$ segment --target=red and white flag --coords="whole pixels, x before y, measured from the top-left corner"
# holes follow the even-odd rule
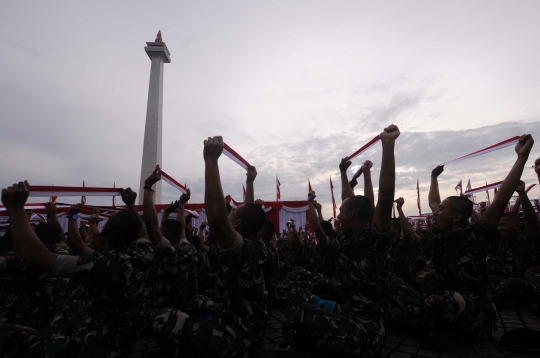
[[[470,179],[468,179],[468,183],[466,189],[466,193],[470,190],[472,190],[472,188],[471,184]],[[470,194],[467,194],[468,199],[472,201],[474,201],[473,199],[473,195],[469,193]]]
[[[281,185],[277,176],[276,177],[276,201],[280,201],[281,199],[280,187]]]
[[[52,196],[49,198],[49,202],[54,203],[55,203],[58,197],[59,196]]]
[[[335,201],[334,192],[334,188],[331,176],[330,177],[330,185],[332,202],[333,212],[333,216],[335,220],[336,217],[336,212],[337,206]],[[336,221],[334,220],[334,227],[336,227]]]
[[[308,193],[314,192],[313,191],[309,178],[308,180]]]
[[[457,194],[458,188],[459,190],[459,196],[461,196],[463,191],[462,188],[462,180],[460,180],[458,184],[457,184],[455,188]]]
[[[519,141],[520,136],[516,136],[495,144],[474,152],[468,154],[441,164],[441,165],[445,165],[456,162],[468,159],[488,153],[514,145]]]
[[[162,180],[180,191],[184,194],[186,194],[188,189],[187,187],[182,185],[177,181],[169,175],[162,170],[161,169],[161,174]]]
[[[225,143],[224,142],[223,154],[239,165],[247,171],[249,170],[250,164],[242,157],[235,151],[229,146]]]
[[[376,137],[371,140],[363,146],[353,153],[347,157],[347,160],[350,160],[354,158],[363,152],[370,148],[376,143],[380,140],[380,138],[378,134]]]
[[[421,215],[421,209],[420,198],[419,183],[419,179],[417,179],[417,206],[419,211],[419,215]]]

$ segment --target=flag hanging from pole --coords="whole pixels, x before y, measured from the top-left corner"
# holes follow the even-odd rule
[[[417,177],[417,205],[419,212],[420,217],[421,215],[421,210],[420,197],[419,184],[419,180]]]
[[[455,188],[457,194],[458,188],[459,190],[459,196],[463,195],[462,194],[462,181],[461,178],[458,184],[457,184]]]
[[[487,200],[487,204],[488,206],[491,205],[490,199],[489,190],[486,190]],[[487,181],[485,181],[486,185],[487,188]]]
[[[281,199],[280,187],[281,185],[277,176],[276,174],[276,201],[280,201]]]
[[[468,179],[468,183],[466,188],[466,192],[470,191],[471,189],[472,191],[472,187],[471,184],[470,179]],[[473,195],[471,194],[467,194],[468,199],[474,202],[473,197]]]
[[[309,178],[308,180],[308,193],[314,192],[313,191]]]

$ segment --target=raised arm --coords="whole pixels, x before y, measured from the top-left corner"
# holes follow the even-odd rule
[[[372,181],[371,176],[371,171],[370,171],[373,165],[372,161],[366,160],[362,166],[361,169],[364,174],[364,196],[369,200],[372,212],[374,211],[375,207],[374,194]]]
[[[144,184],[143,209],[143,216],[149,238],[153,245],[158,244],[163,237],[159,224],[158,219],[153,200],[153,193],[151,187],[161,179],[161,171],[159,165],[156,165],[156,167],[152,172],[145,180]]]
[[[183,229],[182,231],[181,238],[186,238],[186,230],[187,224],[185,216],[185,205],[190,199],[191,193],[189,188],[186,193],[181,195],[181,196],[178,202],[178,208],[177,221],[181,224]]]
[[[525,183],[521,180],[516,190],[521,200],[523,209],[523,214],[525,218],[527,231],[536,233],[539,229],[539,225],[537,219],[536,213],[535,213],[533,205],[531,203],[525,190]]]
[[[255,167],[254,166],[250,166],[247,173],[246,174],[246,188],[245,203],[253,203],[255,202],[254,195],[254,182],[257,175],[257,171]]]
[[[438,210],[441,200],[439,190],[438,180],[438,176],[444,171],[444,165],[440,165],[433,169],[431,173],[431,182],[429,191],[428,195],[428,199],[429,205],[433,213]]]
[[[379,232],[387,232],[391,227],[391,218],[395,187],[395,161],[394,152],[395,142],[400,134],[398,127],[394,125],[390,125],[381,132],[380,137],[382,144],[383,151],[382,156],[381,169],[379,182],[378,199],[375,210],[373,222]]]
[[[58,220],[57,215],[57,209],[55,203],[51,202],[47,202],[49,203],[45,203],[46,209],[47,221],[52,223],[56,225],[59,229],[60,234],[61,232],[60,239],[60,244],[66,245],[67,244],[65,238],[64,231]]]
[[[515,150],[518,156],[516,161],[509,173],[502,184],[494,198],[493,202],[486,210],[485,215],[491,222],[498,222],[505,210],[507,204],[519,183],[525,165],[534,143],[534,141],[531,135],[527,134],[520,137],[519,141],[516,145]]]
[[[237,234],[234,228],[228,218],[227,210],[221,183],[218,160],[223,150],[223,140],[221,136],[217,136],[204,141],[204,149],[203,153],[205,162],[205,208],[208,220],[210,226],[216,234],[217,239],[220,246],[226,249],[230,247],[235,241]]]
[[[87,235],[87,242],[91,241],[92,238],[99,233],[98,223],[102,220],[99,215],[99,211],[96,209],[94,209],[92,214],[89,220],[89,229]]]
[[[521,197],[518,197],[515,202],[514,206],[513,206],[511,211],[516,213],[520,213],[519,212],[521,205]],[[516,190],[517,192],[517,189]],[[519,192],[518,193],[519,195]]]
[[[82,211],[83,206],[79,202],[79,204],[72,205],[68,212],[68,224],[69,244],[70,248],[78,255],[83,255],[87,248],[87,246],[83,240],[78,229],[77,220],[72,217],[78,214]]]
[[[24,260],[35,265],[40,268],[50,270],[54,265],[57,255],[49,252],[40,240],[30,225],[25,211],[24,206],[29,195],[29,185],[26,180],[25,182],[20,182],[2,190],[2,201],[9,214],[10,226],[14,243],[16,249]]]
[[[399,216],[399,218],[402,230],[404,235],[403,236],[402,240],[405,242],[407,234],[411,239],[414,238],[418,238],[417,234],[411,226],[408,220],[403,211],[404,199],[401,197],[396,200],[396,206]]]
[[[339,166],[340,171],[341,175],[342,197],[342,201],[346,200],[346,199],[355,195],[354,192],[349,183],[347,175],[347,170],[350,166],[352,162],[350,161],[346,158],[342,158],[341,162]]]
[[[540,184],[540,158],[539,158],[535,160],[534,169],[537,175],[539,184]]]
[[[127,209],[128,210],[132,212],[140,218],[139,212],[138,211],[135,205],[135,202],[138,194],[131,189],[129,187],[125,189],[120,189],[121,196],[122,200],[126,205]],[[139,237],[142,238],[148,238],[148,234],[145,226],[143,221],[143,224],[139,233]]]
[[[308,195],[308,200],[309,216],[314,230],[321,244],[325,245],[328,243],[328,239],[326,235],[321,226],[321,223],[317,214],[314,201],[315,197],[316,197],[315,192],[310,192]]]
[[[322,214],[322,205],[319,203],[315,201],[314,202],[314,206],[317,212],[317,214],[319,222],[325,221],[324,220],[324,218]],[[312,221],[311,218],[310,220]]]
[[[349,183],[351,188],[354,190],[354,189],[358,183],[357,179],[361,176],[362,172],[362,168],[361,166],[353,176],[351,179],[350,183]]]
[[[178,200],[173,201],[175,202],[172,201],[170,205],[166,208],[165,208],[161,219],[161,223],[162,225],[165,220],[169,219],[170,214],[174,212],[177,208],[178,210]]]

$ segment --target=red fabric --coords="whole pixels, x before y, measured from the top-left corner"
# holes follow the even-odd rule
[[[266,219],[274,224],[275,232],[277,234],[279,233],[280,225],[279,215],[279,211],[274,210],[270,210],[270,211],[266,213]]]

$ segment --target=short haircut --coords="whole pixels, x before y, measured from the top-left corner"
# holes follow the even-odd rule
[[[356,195],[346,199],[343,203],[348,210],[354,210],[355,215],[359,219],[363,221],[368,221],[371,215],[371,206],[368,199],[364,196],[360,195]]]
[[[194,235],[190,235],[187,239],[187,240],[189,243],[197,248],[200,246],[200,239],[199,237]]]
[[[248,203],[237,208],[235,215],[241,222],[241,231],[243,236],[247,238],[255,236],[262,226],[265,220],[265,214],[260,204]]]
[[[125,246],[138,239],[140,231],[142,227],[142,223],[138,215],[128,210],[119,211],[109,218],[102,232],[107,238],[113,247]]]
[[[161,227],[162,234],[170,241],[173,242],[178,242],[180,239],[182,235],[183,226],[182,225],[178,220],[170,219],[166,219],[168,220],[163,221]]]
[[[504,212],[501,218],[506,218],[516,225],[520,225],[521,223],[520,215],[518,213],[514,212]]]
[[[63,231],[57,224],[50,222],[43,222],[38,224],[38,225],[34,227],[34,231],[43,244],[47,245],[56,244],[60,242],[63,236]]]
[[[262,225],[260,231],[262,233],[264,233],[271,236],[275,233],[275,227],[273,223],[271,221],[265,220]]]
[[[465,197],[455,196],[451,196],[447,198],[450,205],[450,209],[451,209],[453,213],[460,213],[462,216],[462,223],[467,223],[471,216],[473,212],[473,204],[470,200]]]

